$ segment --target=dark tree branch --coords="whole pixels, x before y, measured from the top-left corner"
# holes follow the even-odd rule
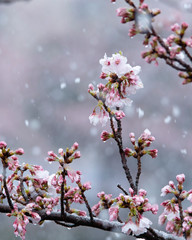
[[[25,2],[23,1],[28,2],[31,0],[0,0],[0,4],[8,4],[22,1]]]
[[[41,210],[42,211],[36,211],[40,216],[42,221],[48,220],[53,221],[60,225],[70,227],[74,227],[77,225],[81,226],[85,226],[99,229],[107,231],[111,231],[123,234],[121,230],[123,223],[120,223],[116,221],[112,222],[107,220],[103,220],[98,218],[94,218],[92,222],[89,217],[85,217],[79,216],[65,212],[65,221],[59,212],[53,212],[49,215],[47,215],[45,211]],[[171,234],[167,234],[167,233],[150,228],[147,232],[136,237],[141,238],[142,238],[146,240],[184,240],[184,238],[182,237],[178,237]],[[9,213],[11,212],[11,208],[7,205],[0,204],[0,212],[3,213]]]

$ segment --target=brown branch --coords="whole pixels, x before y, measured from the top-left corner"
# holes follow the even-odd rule
[[[117,187],[122,190],[125,195],[128,195],[127,191],[119,184],[118,183]]]
[[[119,137],[116,132],[114,126],[112,117],[111,113],[109,113],[111,126],[113,132],[114,138],[117,143],[119,150],[119,151],[121,158],[122,165],[125,172],[126,177],[131,187],[134,191],[135,193],[136,191],[136,190],[131,173],[127,165],[127,161],[125,155],[122,145],[122,140],[119,140]],[[107,108],[107,107],[105,108],[106,110]],[[105,107],[105,103],[104,106]]]
[[[138,191],[139,180],[141,173],[141,157],[138,151],[137,162],[137,167],[138,165],[137,169],[136,182],[135,180],[136,194]]]
[[[167,56],[163,59],[167,59],[167,58],[173,61],[177,62],[182,66],[184,67],[186,72],[192,72],[192,68],[191,66],[180,59],[176,57],[172,58],[171,58]],[[166,51],[168,55],[170,55],[170,51],[168,46],[164,43],[163,39],[158,35],[153,27],[151,29],[152,31],[152,35],[156,37],[157,37],[157,39],[160,44]],[[173,67],[170,63],[169,65],[176,69],[175,64]]]
[[[125,0],[125,2],[134,8],[136,8],[135,4],[130,0]]]
[[[88,210],[91,222],[93,222],[93,214],[90,206],[85,195],[81,185],[80,184],[78,185],[81,191],[81,194],[84,200],[87,210]]]
[[[121,230],[121,229],[124,224],[116,221],[112,222],[113,221],[103,220],[98,218],[94,218],[92,222],[91,221],[89,217],[85,217],[79,216],[73,214],[65,213],[65,221],[62,217],[61,214],[57,212],[53,212],[49,215],[46,214],[46,211],[42,210],[41,211],[37,211],[37,212],[40,216],[42,221],[47,220],[59,222],[59,225],[62,225],[63,222],[63,227],[66,223],[68,228],[74,225],[67,225],[70,223],[75,225],[84,226],[100,229],[100,230],[111,231],[123,234]],[[153,229],[149,228],[151,229],[146,230],[148,231],[136,237],[138,238],[142,238],[148,240],[184,240],[184,238],[182,237],[177,237],[171,234]],[[4,205],[0,204],[0,212],[3,213],[10,213],[11,209],[8,205]]]
[[[29,0],[0,0],[0,4],[8,4],[22,1],[25,2],[31,1]]]
[[[8,203],[11,209],[14,209],[13,202],[12,204],[11,198],[9,194],[9,193],[6,182],[6,168],[7,167],[3,166],[3,186],[5,190],[6,195]]]
[[[63,218],[65,213],[64,204],[64,198],[65,190],[64,192],[65,178],[65,170],[63,165],[62,177],[63,179],[61,186],[61,196],[60,203],[61,211],[61,215]]]

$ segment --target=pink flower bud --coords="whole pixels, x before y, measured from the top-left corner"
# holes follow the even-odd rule
[[[80,156],[81,158],[80,151],[76,151],[78,152],[75,152],[74,156],[73,154],[74,159],[80,158]]]
[[[23,155],[24,154],[24,150],[22,148],[18,148],[20,149],[15,150],[15,154],[19,155]]]
[[[179,30],[180,32],[180,27],[178,23],[175,23],[175,24],[171,26],[171,30],[174,32],[178,33]]]
[[[83,187],[87,190],[91,189],[91,183],[89,182],[87,182],[83,184]]]
[[[156,149],[152,149],[154,150],[148,150],[148,154],[153,158],[156,158],[157,156],[158,150]]]
[[[183,22],[182,25],[181,25],[184,30],[186,30],[187,29],[189,25],[185,22]]]
[[[129,192],[131,195],[132,197],[134,194],[134,190],[131,188],[129,188]]]
[[[88,86],[88,90],[89,90],[93,91],[94,89],[94,88],[93,84],[89,84]]]
[[[143,189],[140,189],[139,192],[139,196],[146,196],[147,195],[147,191]]]
[[[127,8],[123,8],[121,7],[116,10],[117,14],[117,16],[124,17],[126,17],[128,15]]]
[[[75,142],[72,147],[72,149],[77,150],[79,145],[77,142]]]
[[[152,205],[151,209],[152,213],[156,215],[158,211],[158,206],[159,205],[156,204]]]
[[[102,72],[100,76],[101,79],[104,79],[109,76],[107,74]]]
[[[133,150],[129,148],[125,148],[124,151],[126,156],[129,157],[133,155]]]
[[[61,148],[59,148],[58,151],[59,155],[63,156],[64,154],[64,150]]]
[[[11,157],[15,162],[18,158],[16,156],[13,156]]]
[[[57,156],[53,151],[49,151],[48,154],[50,157],[56,158]]]
[[[99,91],[103,91],[103,90],[105,87],[105,85],[101,83],[100,82],[97,86],[99,90]]]
[[[119,211],[119,207],[117,206],[113,207],[110,207],[109,210],[109,220],[112,221],[117,220]]]
[[[169,181],[169,186],[175,190],[176,190],[176,188],[173,181]]]
[[[177,179],[178,183],[182,185],[185,180],[185,175],[183,174],[178,175],[176,177],[176,181]]]
[[[5,148],[7,147],[7,143],[3,141],[1,141],[0,144],[0,149]]]
[[[108,131],[103,131],[101,134],[101,140],[105,142],[107,140],[111,137],[110,133],[106,132]]]

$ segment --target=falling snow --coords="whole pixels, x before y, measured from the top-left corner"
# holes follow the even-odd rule
[[[169,124],[171,122],[172,118],[172,117],[168,115],[164,120],[165,125],[166,124]]]
[[[144,116],[144,112],[141,108],[137,108],[136,110],[138,114],[138,117],[141,118]]]
[[[181,149],[180,152],[185,155],[187,154],[187,150],[185,149]]]
[[[29,124],[29,121],[27,120],[25,120],[25,124],[28,128]]]
[[[61,90],[62,89],[66,88],[66,83],[62,82],[60,85]]]
[[[80,83],[80,78],[78,76],[76,79],[75,77],[75,82],[76,84]]]
[[[175,117],[179,117],[181,113],[179,107],[177,106],[173,106],[172,111],[172,115]]]

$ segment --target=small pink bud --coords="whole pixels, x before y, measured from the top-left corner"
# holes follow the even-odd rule
[[[24,150],[21,148],[17,148],[19,149],[15,150],[15,154],[19,155],[23,155],[24,154]]]
[[[105,79],[108,75],[107,74],[102,72],[100,76],[101,79]]]
[[[72,147],[72,149],[77,150],[79,145],[77,142],[75,142]]]
[[[177,180],[179,184],[183,184],[183,183],[185,180],[185,175],[183,174],[178,175],[176,176],[176,180]]]
[[[185,29],[189,28],[188,27],[188,24],[185,22],[182,23],[182,28]]]
[[[152,158],[156,158],[157,156],[158,150],[156,149],[152,149],[154,150],[149,150],[148,153]]]
[[[173,181],[169,181],[169,186],[174,189],[176,190],[176,188]]]
[[[94,88],[93,84],[89,84],[88,87],[90,90],[94,90]]]
[[[106,132],[108,131],[103,131],[101,134],[101,140],[105,142],[107,140],[111,137],[110,133]]]
[[[103,90],[105,87],[105,85],[101,83],[100,82],[97,86],[99,90],[99,91],[103,91]]]
[[[81,157],[80,152],[81,151],[76,151],[78,152],[75,152],[74,156],[73,154],[74,159],[79,158]]]
[[[54,158],[58,157],[57,156],[53,151],[49,151],[48,154],[50,156]]]
[[[158,206],[159,205],[156,204],[152,205],[151,209],[152,213],[156,215],[158,211]]]
[[[180,32],[180,27],[178,23],[175,23],[175,24],[171,26],[171,30],[176,33],[178,33],[179,30]]]
[[[134,194],[134,190],[131,188],[129,188],[129,192],[131,195],[132,197]]]
[[[16,156],[13,156],[11,157],[15,162],[18,158]]]
[[[1,141],[0,144],[0,149],[5,148],[7,147],[7,143],[3,141]]]
[[[121,7],[116,10],[117,14],[117,16],[124,17],[126,17],[128,15],[127,8],[123,8]]]
[[[147,195],[147,191],[143,189],[140,189],[139,192],[139,196],[146,196]]]
[[[126,156],[129,157],[133,155],[133,150],[129,148],[125,148],[124,151]]]
[[[59,148],[58,151],[59,155],[63,156],[64,154],[64,152],[62,148]]]

